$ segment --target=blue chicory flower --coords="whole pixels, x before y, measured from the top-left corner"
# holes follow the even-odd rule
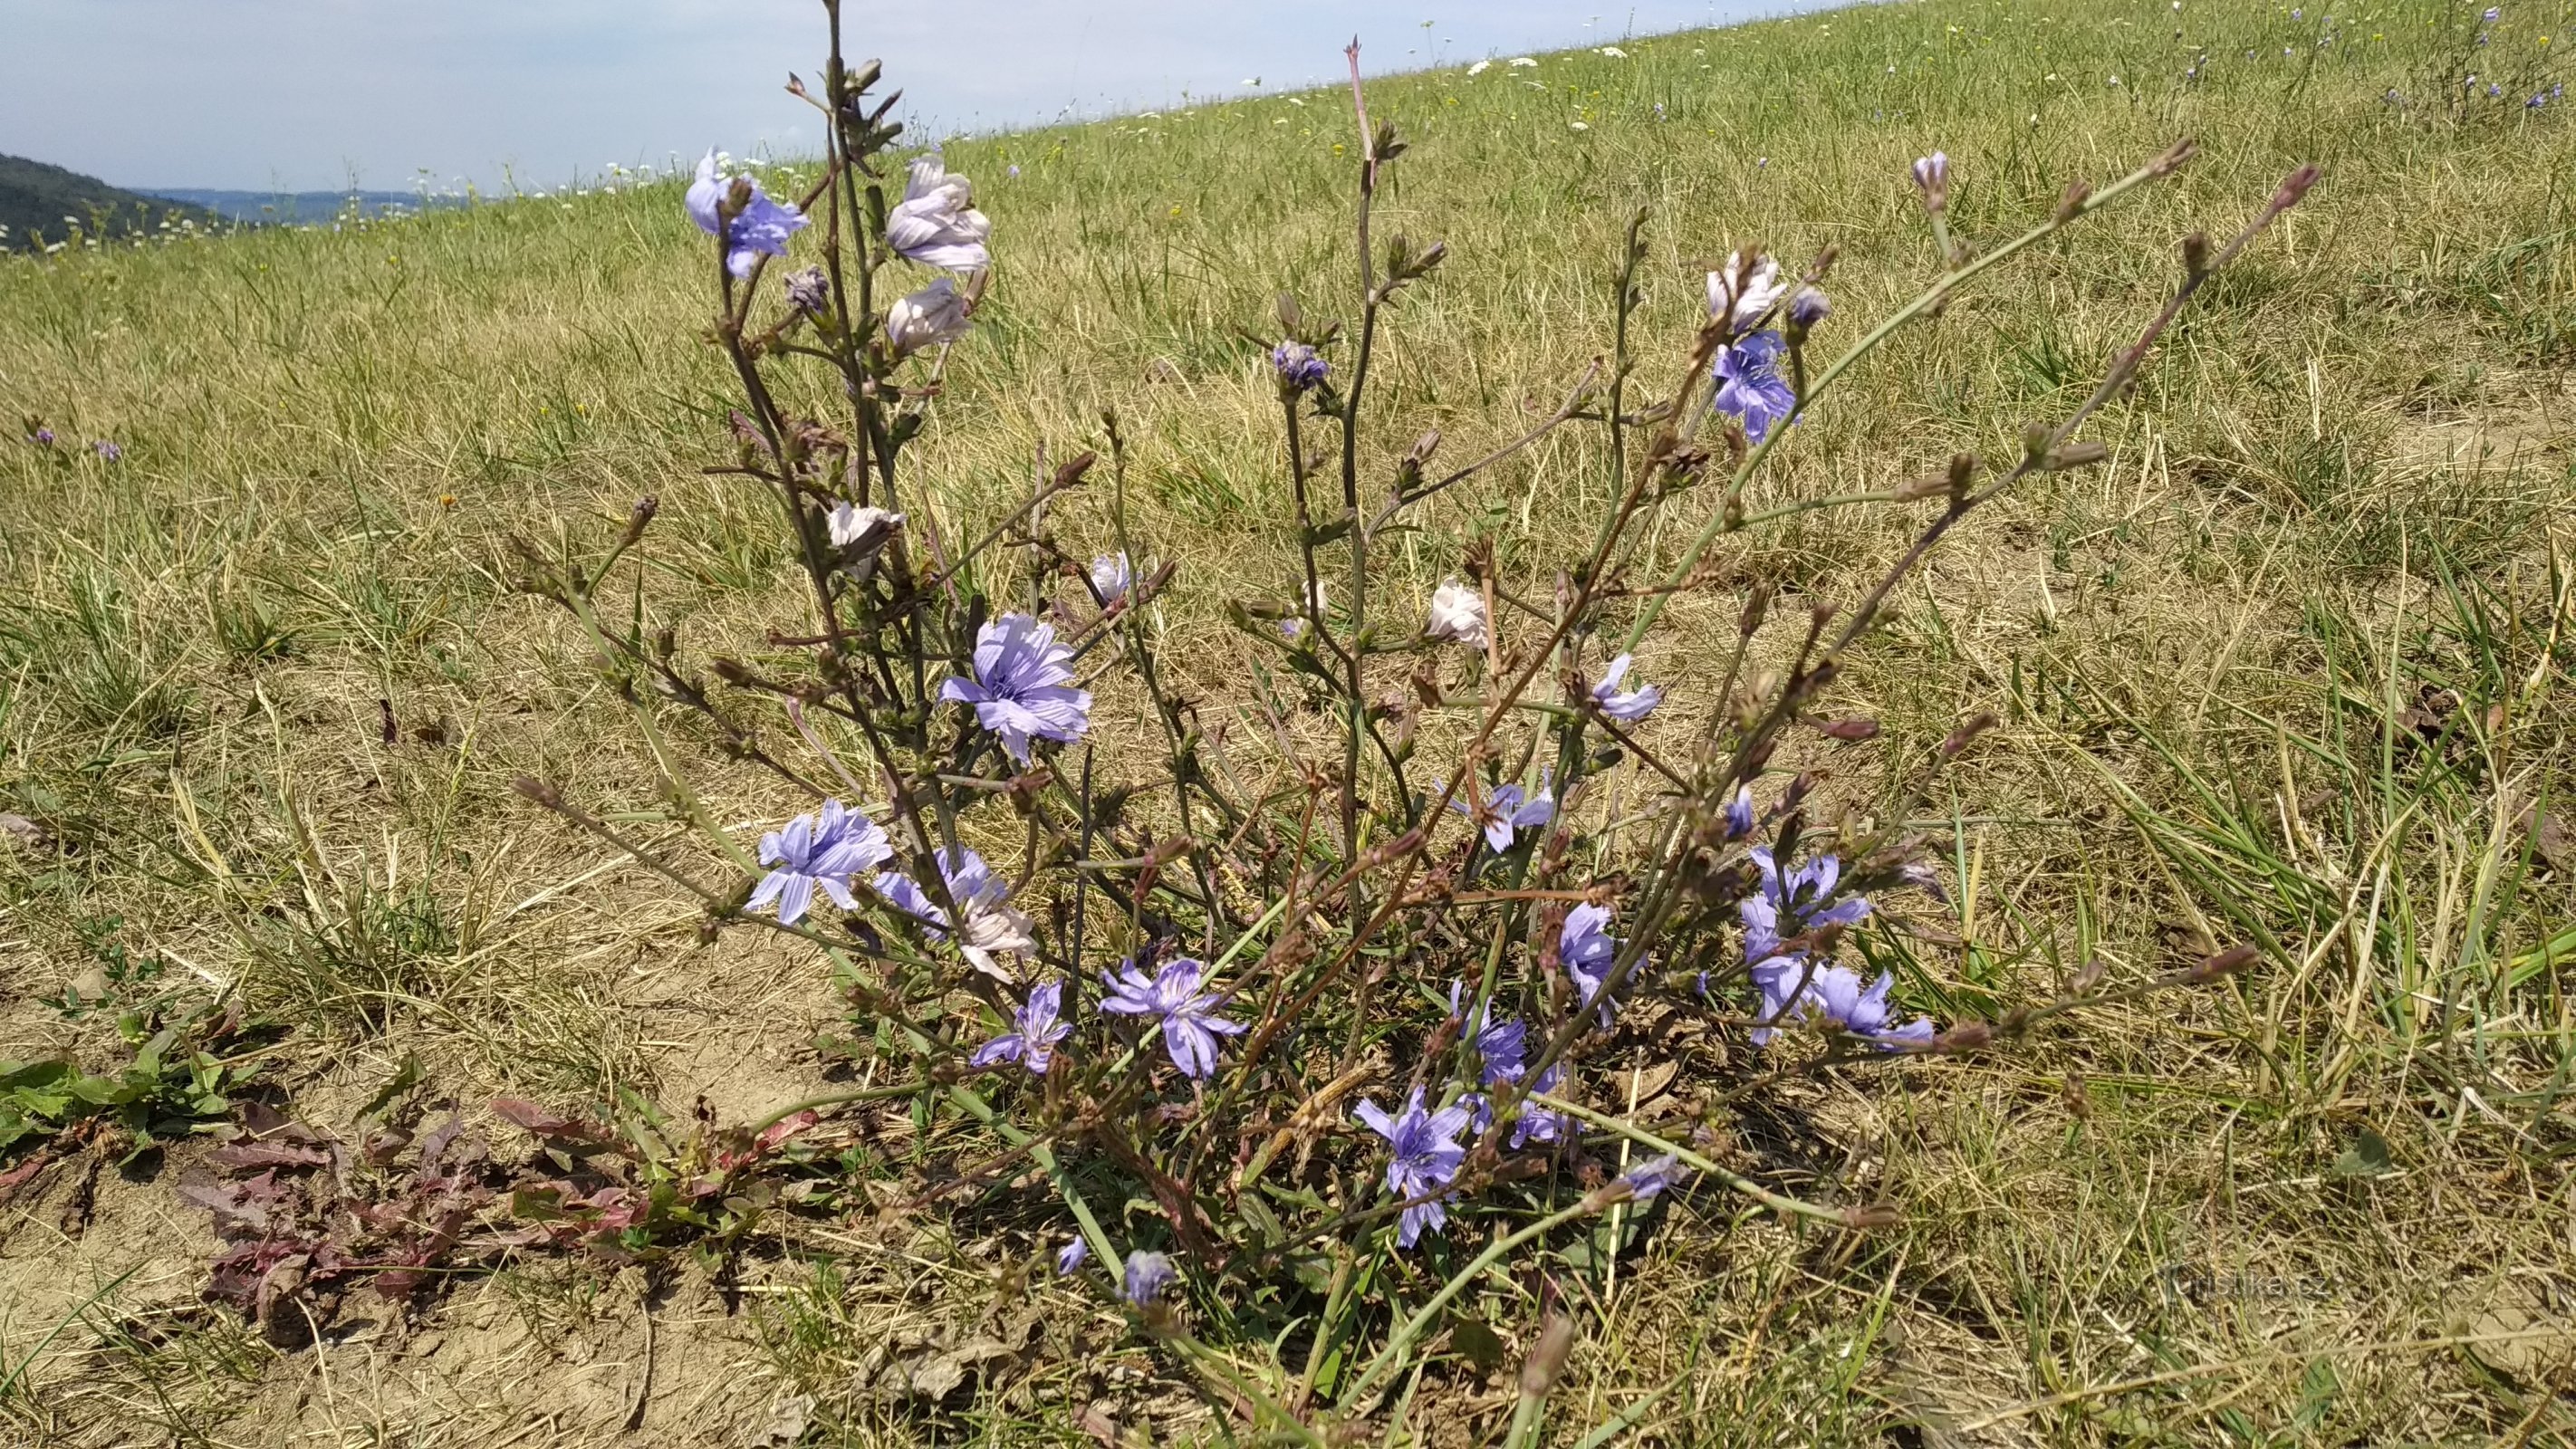
[[[1518,830],[1543,826],[1553,818],[1555,806],[1552,796],[1552,773],[1543,771],[1543,781],[1537,793],[1525,798],[1523,788],[1516,784],[1499,785],[1487,793],[1480,805],[1457,796],[1450,801],[1450,808],[1465,816],[1480,829],[1490,850],[1498,856],[1512,848]]]
[[[1168,1054],[1176,1067],[1191,1078],[1204,1079],[1213,1074],[1219,1047],[1217,1036],[1241,1034],[1247,1027],[1216,1014],[1226,998],[1201,990],[1207,967],[1196,959],[1181,956],[1168,963],[1151,979],[1131,960],[1119,974],[1102,974],[1108,993],[1098,1006],[1104,1013],[1159,1017]]]
[[[1058,979],[1032,989],[1025,1004],[1015,1012],[1013,1022],[1017,1030],[994,1037],[971,1055],[969,1064],[980,1069],[1008,1061],[1022,1062],[1030,1073],[1043,1076],[1049,1070],[1054,1044],[1072,1033],[1071,1023],[1059,1020],[1063,983]]]
[[[1288,339],[1275,345],[1271,353],[1271,362],[1283,388],[1292,393],[1303,393],[1323,383],[1330,372],[1329,365],[1311,345]]]
[[[1086,1238],[1077,1233],[1055,1255],[1055,1266],[1058,1276],[1070,1276],[1088,1262],[1091,1255],[1091,1248]]]
[[[1472,1029],[1479,1059],[1481,1084],[1487,1088],[1521,1081],[1527,1074],[1527,1024],[1515,1017],[1492,1021],[1488,1010],[1480,1007]],[[1529,1141],[1554,1142],[1561,1140],[1565,1119],[1562,1114],[1544,1108],[1524,1105],[1515,1121],[1509,1146],[1517,1151]],[[1479,1136],[1491,1125],[1490,1103],[1482,1094],[1461,1098],[1473,1115],[1472,1127]],[[1553,1094],[1566,1078],[1565,1064],[1557,1063],[1541,1074],[1533,1090]],[[1453,1017],[1461,1015],[1460,988],[1453,983],[1450,1006]]]
[[[95,453],[103,462],[115,462],[121,459],[122,453],[121,446],[113,441],[101,439],[93,442],[92,446]]]
[[[940,851],[935,857],[950,899],[964,915],[962,929],[954,928],[947,915],[916,882],[896,872],[880,872],[875,883],[879,892],[903,911],[919,920],[932,939],[945,939],[949,930],[957,929],[959,949],[972,965],[1008,983],[1013,978],[994,961],[996,951],[1025,955],[1036,949],[1032,921],[1009,903],[1011,891],[1008,883],[995,876],[981,856],[971,848],[960,846]]]
[[[1643,719],[1659,706],[1663,696],[1659,686],[1647,685],[1622,693],[1617,689],[1634,662],[1631,655],[1623,652],[1606,664],[1602,677],[1591,689],[1591,697],[1604,714],[1623,723],[1633,723]]]
[[[1893,1025],[1888,998],[1894,982],[1890,972],[1865,986],[1859,973],[1837,964],[1816,964],[1790,957],[1775,957],[1754,966],[1752,974],[1761,998],[1761,1018],[1767,1025],[1757,1027],[1751,1035],[1757,1045],[1768,1045],[1778,1021],[1817,1019],[1892,1050],[1929,1045],[1936,1035],[1932,1022],[1923,1016],[1901,1026]]]
[[[1784,342],[1778,331],[1766,330],[1745,336],[1720,350],[1714,364],[1714,376],[1719,384],[1711,400],[1715,410],[1739,419],[1749,440],[1758,443],[1793,410],[1797,398],[1788,380],[1780,375],[1777,359]]]
[[[1789,323],[1802,332],[1811,329],[1829,317],[1832,310],[1830,300],[1826,293],[1812,285],[1802,285],[1792,296],[1787,309]]]
[[[1123,1291],[1130,1303],[1139,1308],[1151,1306],[1177,1281],[1177,1273],[1169,1257],[1159,1252],[1137,1251],[1130,1253],[1124,1266]]]
[[[1752,790],[1749,784],[1743,784],[1725,809],[1725,839],[1729,841],[1740,840],[1751,833],[1755,825]]]
[[[999,734],[1008,753],[1023,767],[1030,763],[1032,738],[1065,743],[1080,739],[1088,730],[1091,694],[1072,685],[1071,650],[1057,641],[1053,628],[1024,613],[1009,613],[981,628],[973,658],[973,679],[949,677],[941,686],[941,700],[974,704],[980,725]]]
[[[835,799],[826,801],[817,813],[799,816],[781,830],[766,833],[759,842],[759,862],[771,868],[746,902],[746,909],[773,908],[781,925],[793,925],[806,915],[817,887],[844,910],[856,909],[858,903],[850,888],[851,878],[886,861],[893,853],[883,830],[862,812],[850,810]]]
[[[1667,1154],[1631,1167],[1620,1176],[1629,1187],[1637,1200],[1651,1199],[1663,1191],[1687,1181],[1691,1173],[1680,1165],[1676,1156]]]
[[[1611,915],[1609,907],[1587,903],[1575,906],[1567,915],[1560,931],[1559,958],[1582,994],[1577,1010],[1590,1009],[1597,1004],[1602,1026],[1609,1027],[1616,1004],[1605,994],[1606,979],[1615,961],[1619,940],[1605,931]]]
[[[1406,1201],[1448,1188],[1463,1163],[1466,1150],[1455,1138],[1471,1124],[1472,1110],[1458,1103],[1432,1113],[1424,1108],[1422,1088],[1414,1088],[1402,1112],[1391,1116],[1366,1098],[1354,1109],[1356,1118],[1388,1142],[1391,1154],[1384,1181],[1389,1192]],[[1445,1208],[1436,1198],[1405,1208],[1400,1215],[1398,1239],[1400,1247],[1414,1247],[1425,1227],[1436,1230],[1445,1226]]]
[[[756,179],[748,178],[750,198],[744,209],[727,224],[721,210],[733,182],[720,176],[714,150],[709,150],[698,165],[695,176],[683,199],[688,216],[705,232],[722,237],[727,248],[726,267],[737,278],[749,276],[761,254],[784,257],[788,238],[809,223],[797,205],[768,197]]]
[[[56,441],[56,435],[50,427],[38,426],[28,437],[29,442],[38,446],[52,446]]]
[[[1769,847],[1757,846],[1749,853],[1760,876],[1758,893],[1740,902],[1739,912],[1745,931],[1746,959],[1755,963],[1780,954],[1783,921],[1795,927],[1791,935],[1804,935],[1829,925],[1852,925],[1867,917],[1873,908],[1865,898],[1851,897],[1828,904],[1841,873],[1838,857],[1828,854],[1816,856],[1784,878]]]

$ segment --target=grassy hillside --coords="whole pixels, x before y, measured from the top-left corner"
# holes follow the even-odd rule
[[[1917,751],[1980,709],[2003,721],[1936,802],[1953,914],[1925,924],[1905,991],[1945,1017],[2040,1000],[2089,959],[2134,980],[2243,939],[2264,962],[2222,988],[2095,1011],[2011,1051],[1796,1083],[1772,1117],[1709,1111],[1708,1149],[1779,1189],[1899,1203],[1902,1221],[1866,1235],[1797,1231],[1711,1191],[1671,1203],[1627,1259],[1560,1266],[1590,1318],[1560,1398],[1597,1424],[1660,1389],[1640,1429],[1670,1443],[2538,1443],[2575,1435],[2576,1203],[2566,1085],[2576,1065],[2576,752],[2566,670],[2576,654],[2576,132],[2555,89],[2576,6],[2354,5],[1925,0],[1372,83],[1368,103],[1414,141],[1376,227],[1448,242],[1449,261],[1395,313],[1377,406],[1465,458],[1518,434],[1606,349],[1621,234],[1646,210],[1641,387],[1668,384],[1703,303],[1700,263],[1754,240],[1795,261],[1831,243],[1838,339],[1920,290],[1939,266],[1905,165],[1936,147],[1953,159],[1952,227],[1982,248],[2187,136],[2197,160],[1892,342],[1794,439],[1751,507],[1887,487],[2066,412],[2172,287],[2183,232],[2231,232],[2302,161],[2325,180],[2186,320],[2095,429],[2111,459],[2005,499],[1913,579],[1833,702]],[[339,1124],[407,1069],[416,1101],[649,1099],[745,1122],[823,1090],[846,1006],[810,956],[731,935],[701,946],[695,910],[509,792],[524,771],[592,799],[644,799],[648,765],[615,724],[582,639],[511,585],[510,537],[607,539],[639,493],[659,493],[649,607],[703,649],[758,653],[791,575],[769,501],[725,478],[728,369],[704,342],[706,253],[670,185],[0,265],[0,812],[0,1058],[128,1062],[110,1005],[239,999],[273,1099]],[[0,1208],[0,1423],[41,1443],[550,1442],[738,1443],[774,1422],[814,1443],[1064,1443],[1215,1432],[1173,1364],[1070,1288],[1017,1281],[1033,1228],[973,1192],[916,1205],[915,1188],[975,1169],[955,1125],[895,1109],[845,1132],[857,1181],[831,1217],[780,1228],[729,1282],[540,1258],[456,1284],[426,1318],[291,1352],[205,1304],[206,1214],[173,1198],[190,1145],[117,1167],[127,1139],[67,1132]],[[1112,406],[1134,447],[1130,521],[1187,579],[1163,620],[1181,687],[1210,702],[1244,698],[1223,600],[1285,596],[1294,566],[1273,389],[1254,344],[1279,290],[1351,316],[1348,96],[1319,92],[948,145],[995,224],[995,290],[920,446],[942,532],[978,536],[1047,459],[1096,445]],[[1538,588],[1614,483],[1603,439],[1570,429],[1430,507],[1383,580],[1385,615],[1412,618],[1476,527]],[[1678,696],[1713,694],[1749,577],[1847,599],[1911,539],[1919,509],[1733,536],[1640,667]],[[1477,1443],[1510,1408],[1536,1290],[1516,1281],[1467,1306],[1511,1347],[1490,1375],[1466,1329],[1424,1384],[1413,1442]],[[695,738],[720,820],[774,821],[797,804]],[[1103,534],[1098,489],[1054,505],[1066,537]],[[1674,559],[1704,510],[1685,502],[1654,561]],[[1153,728],[1113,700],[1104,747]],[[1858,770],[1831,797],[1865,807],[1882,782]],[[1691,1093],[1638,1064],[1629,1091]]]
[[[220,219],[203,208],[130,192],[64,168],[19,157],[0,156],[0,235],[0,250],[42,250],[46,245],[71,240],[74,235],[117,238],[151,235],[185,226],[206,227],[220,224]]]

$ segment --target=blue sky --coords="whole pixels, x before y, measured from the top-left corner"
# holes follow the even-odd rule
[[[408,190],[423,172],[435,183],[554,185],[582,174],[704,150],[810,152],[820,139],[807,111],[779,89],[791,68],[815,76],[824,26],[815,0],[0,0],[0,148],[131,186],[314,189],[346,185]],[[947,0],[929,5],[846,0],[845,31],[851,56],[882,55],[916,125],[934,131],[981,130],[1245,93],[1256,75],[1265,91],[1300,87],[1335,75],[1341,46],[1357,32],[1371,72],[1467,61],[1818,7],[1815,0],[1300,0]]]

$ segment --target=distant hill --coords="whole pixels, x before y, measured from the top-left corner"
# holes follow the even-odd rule
[[[64,168],[19,157],[0,155],[0,227],[0,249],[28,249],[64,240],[73,228],[67,217],[77,219],[80,230],[93,235],[128,235],[160,228],[165,219],[175,224],[192,219],[199,227],[221,226],[220,217],[203,207],[135,193]]]
[[[201,208],[235,223],[309,225],[329,223],[352,209],[370,218],[391,211],[407,212],[467,204],[464,196],[369,190],[282,192],[209,189],[164,188],[148,193],[153,197]]]

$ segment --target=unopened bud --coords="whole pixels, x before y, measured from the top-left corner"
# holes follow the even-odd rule
[[[649,494],[638,499],[631,509],[621,546],[630,546],[639,540],[658,510],[658,496]]]
[[[2188,275],[2196,278],[2207,272],[2210,252],[2209,242],[2205,233],[2195,232],[2185,236],[2181,243],[2182,260]]]
[[[512,781],[512,788],[518,793],[543,807],[550,809],[561,809],[562,802],[559,792],[549,783],[532,776],[523,775]]]
[[[2072,221],[2082,214],[2091,193],[2090,185],[2080,179],[2069,184],[2061,195],[2053,214],[2055,220],[2062,224]]]
[[[1758,631],[1766,616],[1771,596],[1771,586],[1767,581],[1756,585],[1747,598],[1740,617],[1739,628],[1742,635],[1749,636]]]
[[[2070,996],[2086,996],[2098,989],[2107,977],[2107,965],[2098,957],[2089,958],[2066,983],[2066,994]]]
[[[1942,758],[1955,758],[1976,736],[1998,723],[1996,716],[1987,712],[1980,712],[1954,730],[1937,749]]]
[[[1575,1329],[1571,1320],[1563,1315],[1552,1315],[1543,1326],[1538,1339],[1526,1361],[1520,1377],[1520,1396],[1530,1399],[1543,1399],[1549,1395],[1562,1375],[1575,1340]]]
[[[1983,1021],[1972,1020],[1959,1023],[1935,1038],[1929,1050],[1945,1053],[1963,1053],[1984,1049],[1993,1040],[1993,1029]]]
[[[2320,172],[2316,164],[2311,163],[2302,166],[2285,179],[2275,193],[2272,204],[2275,208],[2285,208],[2298,203],[2319,178]]]
[[[1875,737],[1880,730],[1877,721],[1864,718],[1855,718],[1825,722],[1819,725],[1819,730],[1830,738],[1850,742],[1866,741]]]
[[[2036,468],[2045,466],[2053,430],[2043,423],[2034,422],[2026,425],[2023,433],[2024,465]]]
[[[1893,1204],[1879,1203],[1847,1208],[1843,1210],[1844,1226],[1855,1231],[1877,1229],[1895,1226],[1901,1221],[1901,1215]]]
[[[2247,967],[2261,956],[2259,949],[2250,945],[2240,945],[2206,958],[2186,973],[2183,979],[2188,984],[2204,984],[2230,975]]]

